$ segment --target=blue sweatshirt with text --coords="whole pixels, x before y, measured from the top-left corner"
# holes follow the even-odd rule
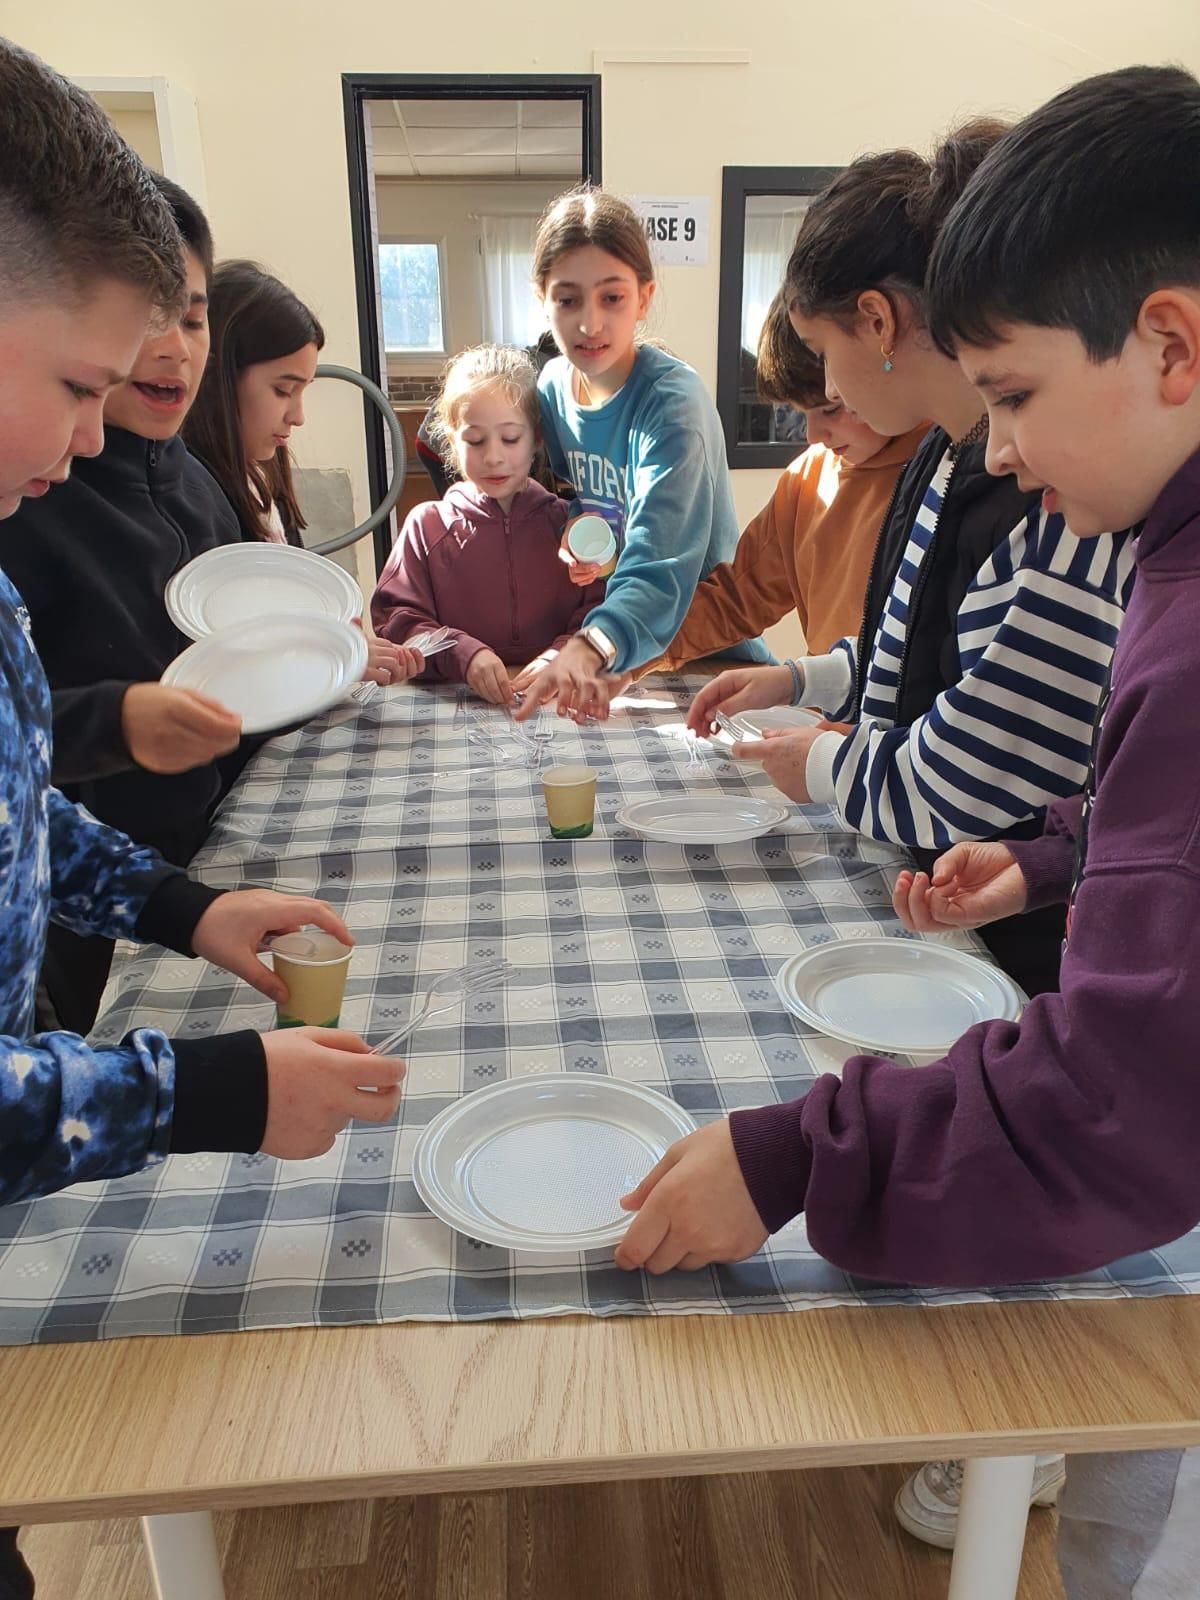
[[[630,375],[618,393],[594,408],[581,408],[573,396],[573,366],[561,355],[547,364],[539,381],[543,434],[552,470],[575,488],[579,511],[600,513],[614,529],[620,555],[602,602],[585,619],[603,629],[617,649],[613,671],[629,670],[659,656],[676,634],[701,579],[733,554],[739,535],[718,414],[697,373],[684,362],[653,346],[640,347]],[[759,640],[740,652],[763,662],[771,659]]]

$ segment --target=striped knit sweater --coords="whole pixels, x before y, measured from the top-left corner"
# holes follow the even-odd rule
[[[833,805],[848,826],[873,838],[936,850],[962,839],[993,837],[1034,816],[1050,802],[1079,792],[1085,779],[1094,713],[1134,579],[1133,550],[1129,533],[1078,541],[1059,518],[1034,506],[975,574],[954,623],[963,674],[912,726],[897,726],[895,720],[913,585],[934,541],[952,462],[946,451],[927,488],[873,643],[861,692],[861,717],[849,736],[828,732],[813,742],[806,771],[811,799]],[[803,659],[804,699],[838,721],[852,715],[859,688],[855,641],[842,639],[827,656]]]

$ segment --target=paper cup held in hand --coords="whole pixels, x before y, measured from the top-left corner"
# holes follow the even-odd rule
[[[281,1028],[304,1026],[337,1027],[352,951],[333,936],[320,930],[306,929],[276,936],[271,942],[270,949],[274,970],[288,988],[288,999],[277,1006],[277,1025]]]
[[[599,566],[599,577],[606,578],[614,571],[617,561],[617,544],[611,528],[603,517],[594,513],[584,513],[570,520],[565,529],[566,545],[577,561]]]
[[[556,838],[580,838],[589,836],[593,832],[596,788],[596,771],[583,764],[552,767],[545,770],[541,776],[551,835]]]

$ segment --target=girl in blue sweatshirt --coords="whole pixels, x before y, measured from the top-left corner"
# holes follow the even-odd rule
[[[612,525],[620,555],[602,603],[589,613],[582,630],[547,667],[514,686],[530,689],[525,710],[557,697],[559,712],[606,714],[607,696],[600,673],[622,674],[660,655],[680,625],[701,578],[734,553],[738,532],[721,428],[715,408],[695,370],[663,350],[637,341],[638,329],[654,297],[655,281],[645,231],[634,209],[618,197],[594,189],[567,193],[542,218],[534,244],[534,286],[545,303],[560,355],[545,367],[539,385],[544,438],[551,467],[575,489],[580,510],[599,513]],[[771,659],[759,640],[736,651],[751,660]],[[578,583],[593,582],[597,570],[581,565],[571,574]]]

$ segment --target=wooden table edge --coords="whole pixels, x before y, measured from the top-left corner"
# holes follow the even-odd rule
[[[395,1471],[296,1477],[78,1496],[52,1500],[15,1501],[0,1506],[0,1524],[28,1525],[197,1511],[211,1511],[424,1495],[482,1493],[618,1481],[879,1465],[955,1457],[988,1457],[1055,1452],[1067,1454],[1185,1448],[1200,1445],[1200,1421],[1137,1424],[995,1433],[933,1435],[726,1449],[496,1461],[449,1467],[398,1467]]]

